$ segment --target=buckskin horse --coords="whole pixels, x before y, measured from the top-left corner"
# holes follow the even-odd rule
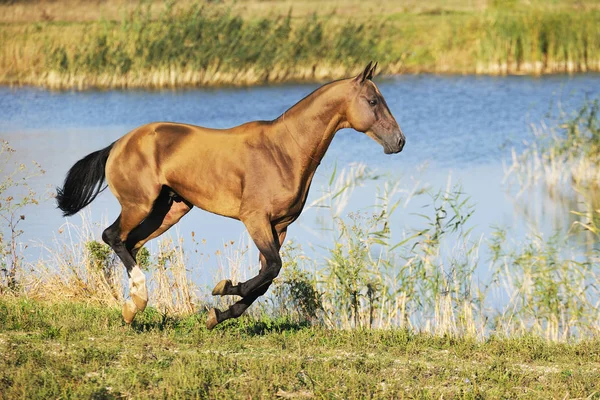
[[[57,188],[57,202],[65,217],[73,215],[93,201],[100,192],[105,181],[121,206],[120,216],[102,233],[102,238],[115,252],[126,267],[129,279],[130,297],[123,306],[122,312],[125,323],[131,323],[137,313],[144,310],[148,301],[145,275],[136,263],[136,254],[145,243],[167,231],[195,206],[210,212],[242,221],[260,253],[260,270],[257,276],[235,285],[228,279],[217,283],[211,295],[234,295],[242,298],[224,311],[213,308],[209,311],[206,326],[211,329],[224,320],[239,317],[257,298],[265,293],[280,271],[282,264],[279,251],[285,238],[288,226],[298,218],[304,207],[314,174],[337,131],[343,128],[352,128],[369,136],[383,146],[385,154],[399,153],[404,146],[405,137],[372,78],[377,64],[369,63],[361,74],[355,77],[331,82],[317,89],[274,120],[249,122],[233,128],[220,130],[178,123],[156,122],[136,128],[104,149],[91,153],[79,161],[69,170],[62,188]]]

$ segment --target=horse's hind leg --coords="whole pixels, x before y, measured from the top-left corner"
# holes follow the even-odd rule
[[[135,212],[141,210],[149,210],[147,205],[138,209],[124,208],[121,215],[113,225],[104,231],[103,236],[104,241],[110,245],[125,265],[130,279],[130,294],[131,300],[127,300],[123,308],[123,316],[126,323],[131,323],[137,313],[144,310],[148,301],[148,296],[145,276],[137,264],[135,258],[138,250],[149,240],[165,232],[190,210],[192,205],[175,194],[168,188],[164,186],[148,212]],[[124,214],[128,217],[127,222],[123,221]],[[135,221],[139,222],[132,227]],[[146,214],[141,219],[142,214]]]
[[[122,210],[121,214],[113,224],[103,232],[102,237],[105,242],[110,245],[126,267],[129,278],[130,286],[130,295],[131,299],[127,300],[123,308],[123,315],[125,322],[130,323],[134,318],[136,313],[145,309],[148,299],[145,276],[141,270],[136,264],[135,259],[126,246],[126,239],[130,232],[148,216],[152,207],[152,203],[148,204],[122,205]]]

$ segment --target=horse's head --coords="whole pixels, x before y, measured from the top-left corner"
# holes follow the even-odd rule
[[[398,153],[402,150],[405,143],[405,138],[398,124],[389,109],[386,102],[378,88],[371,80],[376,67],[378,63],[373,64],[370,62],[362,73],[350,80],[352,88],[348,106],[346,113],[346,120],[352,128],[367,135],[382,145],[386,154]]]

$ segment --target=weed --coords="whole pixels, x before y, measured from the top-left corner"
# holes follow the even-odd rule
[[[22,163],[16,163],[12,160],[12,156],[15,151],[10,147],[8,142],[0,139],[0,219],[2,223],[0,227],[0,295],[6,290],[17,291],[19,287],[18,274],[21,273],[23,258],[18,239],[24,231],[19,228],[20,223],[26,218],[23,212],[29,205],[37,205],[40,198],[28,185],[27,179],[45,173],[37,163],[33,163],[33,170],[28,170],[26,165]]]

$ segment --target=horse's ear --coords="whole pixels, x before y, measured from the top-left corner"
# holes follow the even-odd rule
[[[379,62],[375,62],[370,70],[367,75],[366,79],[371,80],[373,77],[375,73],[378,63]]]
[[[371,79],[368,76],[371,71],[372,67],[372,61],[370,61],[367,65],[363,72],[356,77],[355,80],[357,82],[361,84],[367,79]]]

